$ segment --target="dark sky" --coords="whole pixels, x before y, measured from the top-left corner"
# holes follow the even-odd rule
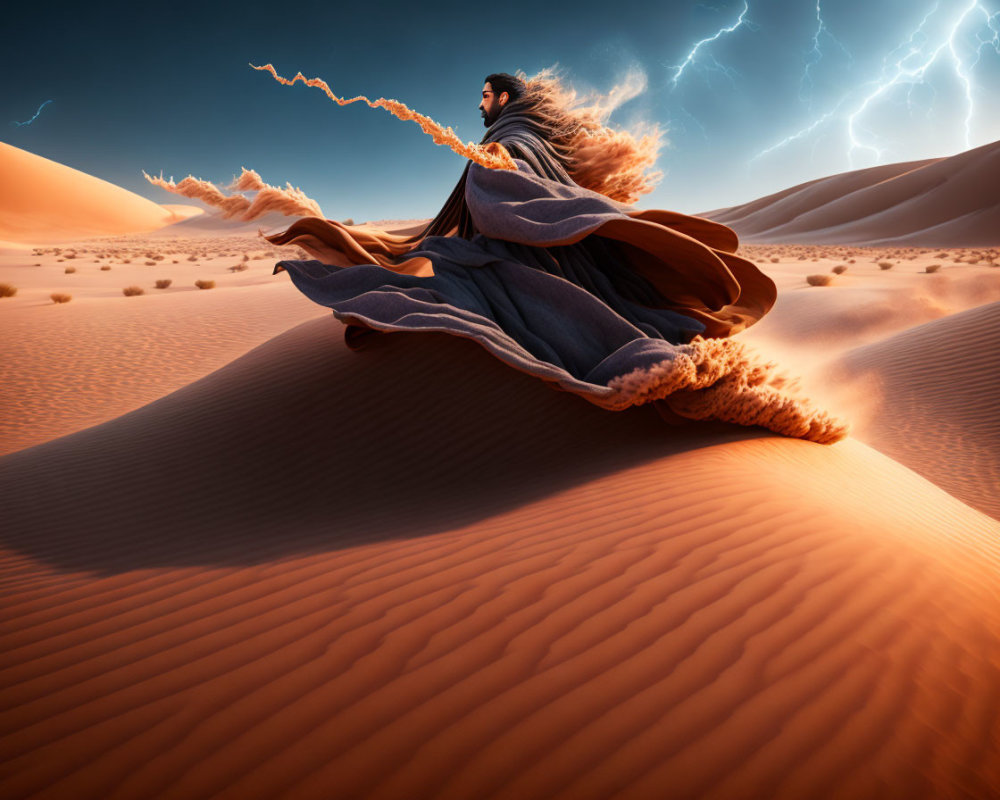
[[[318,201],[327,217],[363,219],[429,217],[437,212],[465,165],[462,159],[424,135],[415,124],[361,104],[340,107],[302,83],[289,88],[247,65],[271,62],[283,76],[322,77],[339,96],[395,97],[475,142],[485,133],[477,108],[484,77],[491,72],[523,70],[529,75],[556,64],[576,90],[607,92],[626,79],[646,88],[615,111],[610,122],[625,126],[656,121],[667,131],[659,166],[666,174],[658,189],[638,204],[693,213],[745,201],[812,178],[878,163],[948,155],[1000,138],[1000,0],[820,0],[721,0],[635,3],[583,2],[550,5],[535,1],[498,3],[334,2],[99,4],[24,3],[4,13],[5,90],[0,97],[5,142],[124,186],[159,202],[185,202],[145,182],[141,170],[179,179],[191,174],[224,185],[246,166],[274,185],[290,182]]]

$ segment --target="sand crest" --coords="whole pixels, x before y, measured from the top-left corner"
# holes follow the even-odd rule
[[[929,246],[987,246],[1000,244],[1000,197],[995,188],[1000,180],[1000,142],[994,142],[949,157],[886,165],[844,173],[805,183],[742,205],[708,212],[704,215],[733,227],[745,241],[822,244],[845,243],[877,245],[902,244]]]
[[[0,142],[0,240],[37,244],[83,237],[149,231],[162,227],[178,219],[175,212],[123,188],[67,166]]]

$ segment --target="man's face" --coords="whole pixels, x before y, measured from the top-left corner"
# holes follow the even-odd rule
[[[482,92],[482,100],[479,106],[484,122],[484,126],[489,127],[495,122],[509,97],[508,92],[501,92],[499,96],[494,93],[490,83],[485,82]]]

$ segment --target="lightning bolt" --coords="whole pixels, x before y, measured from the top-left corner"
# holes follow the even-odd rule
[[[847,120],[847,133],[850,140],[848,159],[853,168],[853,154],[855,150],[868,150],[873,152],[880,163],[884,152],[873,144],[866,144],[857,137],[856,128],[859,124],[859,119],[875,100],[885,95],[894,87],[909,84],[911,93],[915,85],[924,83],[927,71],[943,54],[950,54],[955,72],[964,88],[967,112],[964,121],[964,139],[965,149],[970,149],[971,123],[975,105],[972,93],[972,85],[969,69],[958,52],[955,39],[966,20],[977,10],[983,13],[991,30],[993,17],[982,6],[980,0],[971,0],[951,25],[942,41],[928,53],[924,48],[926,40],[918,46],[916,38],[937,10],[938,4],[926,15],[908,41],[895,50],[886,61],[909,45],[906,53],[884,68],[875,89],[866,96]],[[984,45],[990,42],[984,42],[977,51],[977,63]]]
[[[935,4],[909,36],[883,58],[879,77],[862,84],[861,93],[848,93],[829,111],[805,127],[755,155],[752,162],[808,135],[836,117],[843,120],[848,141],[847,161],[854,168],[854,156],[857,151],[869,151],[875,155],[876,163],[880,163],[885,153],[876,143],[876,134],[865,128],[863,121],[866,113],[898,87],[907,87],[907,103],[912,112],[913,92],[919,85],[934,90],[926,78],[929,69],[940,60],[950,60],[955,75],[962,87],[966,112],[963,122],[965,150],[971,148],[971,126],[975,111],[972,72],[986,50],[991,49],[1000,54],[1000,12],[991,14],[980,0],[969,0],[951,23],[943,26],[928,24],[938,11],[941,3]],[[975,34],[974,60],[969,56],[963,56],[959,39],[961,31],[968,21],[981,14],[983,20]],[[846,115],[838,117],[838,113],[844,105],[852,108]],[[935,38],[936,44],[931,44],[935,31],[944,31]]]
[[[833,116],[835,112],[831,110],[819,118],[809,126],[789,136],[772,146],[758,153],[750,159],[750,164],[794,141],[804,138],[818,128]]]
[[[700,49],[708,44],[717,40],[725,34],[732,33],[742,26],[746,26],[748,29],[755,30],[756,26],[746,20],[746,16],[749,10],[748,0],[744,0],[744,7],[737,20],[732,26],[722,28],[713,35],[705,38],[695,43],[681,64],[672,66],[675,71],[671,79],[672,89],[676,88],[681,77],[688,66],[694,63]],[[722,69],[732,80],[732,75],[713,58],[716,69]]]
[[[810,72],[823,58],[823,52],[820,39],[824,36],[840,49],[849,61],[853,62],[851,55],[847,49],[827,28],[822,15],[821,0],[816,0],[816,9],[817,27],[812,40],[812,47],[806,54],[807,61],[800,86],[799,99],[804,102],[808,101],[807,94],[811,94],[813,84]]]
[[[52,100],[47,100],[42,103],[32,118],[24,122],[13,121],[12,124],[18,126],[18,127],[22,126],[29,125],[38,117],[42,109],[48,104],[52,102]]]

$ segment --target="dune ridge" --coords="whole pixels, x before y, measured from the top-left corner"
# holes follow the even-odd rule
[[[330,317],[305,322],[180,390],[107,423],[0,458],[0,488],[9,500],[3,532],[0,678],[8,688],[0,715],[0,777],[9,796],[177,797],[560,798],[736,797],[856,797],[988,797],[1000,779],[1000,604],[1000,525],[856,440],[825,446],[720,424],[665,425],[649,405],[611,413],[505,367],[471,342],[435,333],[376,336],[362,353],[349,352]]]
[[[886,339],[849,350],[834,366],[834,381],[873,380],[878,384],[879,407],[859,437],[867,443],[922,474],[971,506],[1000,519],[1000,424],[996,412],[1000,386],[1000,302],[994,302],[921,324]],[[962,457],[947,457],[952,451]]]
[[[902,244],[936,247],[962,246],[969,247],[1000,244],[1000,200],[994,187],[1000,182],[1000,142],[995,142],[948,157],[886,165],[843,173],[805,183],[745,204],[702,214],[734,228],[744,241],[822,244],[854,244],[877,245]]]
[[[173,222],[177,218],[172,211],[123,188],[83,172],[4,143],[0,141],[0,240],[35,243],[59,241],[90,236],[111,235],[151,231]]]

